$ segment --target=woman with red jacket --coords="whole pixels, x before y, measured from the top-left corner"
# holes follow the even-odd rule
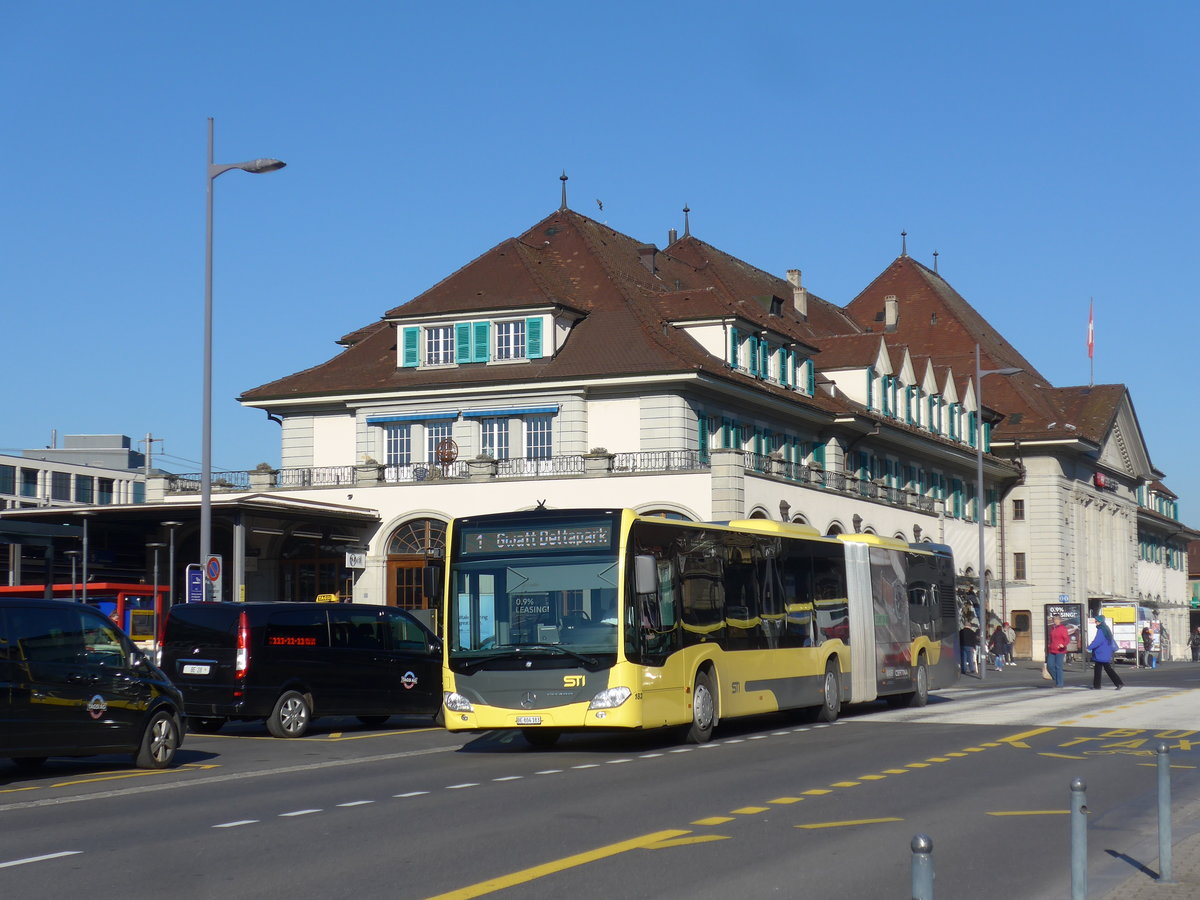
[[[1062,622],[1060,615],[1052,615],[1052,624],[1047,639],[1046,664],[1057,688],[1064,687],[1064,658],[1069,645],[1069,632],[1067,628]]]

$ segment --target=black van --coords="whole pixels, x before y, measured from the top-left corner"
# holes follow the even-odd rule
[[[179,604],[171,608],[163,630],[161,667],[182,691],[193,731],[217,731],[227,720],[265,718],[269,732],[278,738],[303,736],[316,715],[355,715],[365,724],[380,724],[393,714],[425,714],[438,717],[441,707],[441,644],[435,635],[409,614],[396,608],[373,605],[288,602],[206,603]]]
[[[181,693],[107,616],[88,606],[67,601],[0,599],[0,756],[10,757],[19,765],[32,769],[51,756],[82,756],[130,752],[140,768],[163,768],[171,765],[186,730]]]

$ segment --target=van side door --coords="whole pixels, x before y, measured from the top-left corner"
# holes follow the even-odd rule
[[[329,683],[331,714],[360,715],[378,715],[389,713],[389,685],[391,674],[387,650],[387,636],[383,620],[384,608],[366,608],[340,605],[328,607],[330,630],[330,645],[334,670]]]
[[[397,608],[386,608],[384,612],[389,639],[390,673],[389,682],[392,695],[392,711],[396,713],[435,714],[441,703],[441,657],[435,636],[407,613]]]

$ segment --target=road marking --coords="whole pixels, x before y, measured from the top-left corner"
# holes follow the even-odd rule
[[[534,773],[538,775],[558,774],[563,772],[565,770],[557,769],[552,769],[548,770],[542,770]]]
[[[1086,757],[1080,756],[1047,752],[1039,752],[1037,755],[1046,757],[1077,760],[1086,759]]]
[[[1030,738],[1053,731],[1053,728],[1042,727],[1034,729],[999,739],[1000,743],[1006,744],[1024,749],[1030,749],[1029,745],[1025,743],[1026,739]]]
[[[631,762],[632,760],[628,758],[620,758],[606,761],[606,764],[621,764]]]
[[[839,782],[832,783],[831,787],[840,788],[847,788],[860,785],[860,783],[856,781],[843,781]]]
[[[643,754],[639,757],[644,759],[655,758],[663,756],[664,754],[656,752],[650,753]]]
[[[393,795],[393,797],[398,798],[408,798],[425,795],[429,793],[428,791],[414,791],[405,793]]]
[[[81,854],[84,851],[64,851],[55,853],[9,861],[0,863],[0,868],[6,868],[21,865]]]
[[[259,823],[259,820],[238,820],[230,822],[223,823],[212,826],[214,828],[230,828]]]
[[[493,781],[500,782],[519,780],[521,780],[524,776],[515,775],[513,776],[506,776],[493,779]]]
[[[797,803],[802,801],[804,798],[796,797],[782,797],[766,801],[771,804],[784,805]]]
[[[734,817],[724,816],[712,816],[695,821],[689,824],[695,825],[712,826],[723,824],[734,821]]]
[[[370,800],[359,800],[350,802],[338,803],[336,806],[346,808],[367,805],[374,803],[376,801]]]
[[[37,786],[30,786],[26,787],[14,788],[0,790],[0,794],[9,793],[13,793],[25,791],[36,790],[40,788]]]
[[[599,764],[582,764],[571,767],[576,770],[595,768],[599,767]]]
[[[890,817],[886,818],[851,820],[836,822],[814,823],[794,826],[795,828],[811,830],[816,829],[843,827],[872,824],[886,823],[903,821],[902,818]]]
[[[885,774],[892,775],[907,774],[908,770],[904,769],[887,769],[883,770]]]
[[[164,769],[162,770],[145,770],[101,775],[94,777],[56,783],[50,787],[65,787],[113,780],[117,780],[147,776],[171,774],[172,770]]]
[[[458,784],[447,786],[446,790],[455,790],[479,786],[479,783],[462,783]]]
[[[687,830],[666,830],[645,835],[525,869],[432,897],[427,900],[466,900],[528,882],[598,860],[618,855],[631,850],[642,849],[690,834]]]
[[[819,796],[828,794],[833,792],[827,789],[812,789],[802,792],[807,796]]]
[[[699,836],[683,837],[659,841],[652,844],[647,844],[644,849],[652,850],[673,848],[674,847],[715,841],[729,839],[729,836],[711,835],[701,835]]]
[[[0,805],[0,812],[120,797],[128,797],[136,794],[181,789],[276,775],[297,773],[369,763],[400,760],[437,753],[456,752],[459,747],[450,746],[398,752],[351,759],[340,759],[278,767],[249,772],[220,774],[201,778],[174,781],[66,797],[54,797],[43,799],[22,801]],[[177,770],[154,770],[168,772]],[[274,742],[279,739],[268,738]]]
[[[1017,816],[1061,815],[1069,815],[1071,810],[1029,810],[1027,811],[1000,811],[988,812],[987,815],[996,817]]]
[[[322,811],[322,809],[310,808],[308,809],[303,809],[279,814],[279,817],[295,817],[308,815],[318,813]]]
[[[876,781],[883,780],[888,776],[877,774],[872,774],[868,775],[861,775],[856,777],[861,781]]]
[[[738,815],[751,815],[763,812],[768,811],[768,807],[749,806],[736,809],[731,811],[731,814]]]

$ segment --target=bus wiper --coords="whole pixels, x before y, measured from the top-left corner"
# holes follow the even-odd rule
[[[594,670],[600,667],[599,663],[595,658],[583,655],[569,649],[561,645],[546,643],[534,643],[521,645],[520,649],[544,649],[556,651],[574,658],[581,662],[590,669]]]
[[[488,656],[463,659],[453,659],[451,663],[457,663],[462,669],[464,673],[469,673],[489,663],[506,659],[513,659],[519,655],[514,651],[489,655]]]

